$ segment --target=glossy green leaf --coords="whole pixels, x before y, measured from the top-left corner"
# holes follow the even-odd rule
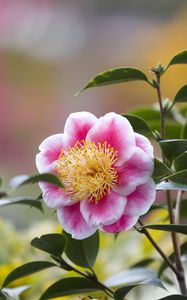
[[[159,287],[165,289],[164,285],[163,284],[160,280],[156,278],[151,278],[153,279],[149,279],[142,282],[129,285],[124,286],[119,288],[119,289],[115,291],[114,295],[114,299],[117,300],[124,300],[124,297],[133,289],[138,286],[145,285],[151,285]]]
[[[184,152],[187,151],[187,140],[185,139],[175,139],[173,140],[166,140],[160,141],[160,145],[164,153],[168,160],[172,161],[173,160],[178,156]]]
[[[94,291],[101,290],[101,287],[95,282],[86,278],[76,277],[70,277],[72,278],[67,278],[60,280],[56,282],[47,289],[40,298],[40,300],[50,299],[64,296],[77,294],[88,293]]]
[[[180,155],[174,160],[173,164],[176,171],[179,171],[187,169],[187,151],[184,152],[184,153]]]
[[[187,185],[183,184],[176,183],[171,181],[166,182],[164,181],[165,182],[160,182],[160,183],[156,185],[156,190],[178,190],[187,191]]]
[[[135,267],[137,268],[128,269],[130,270],[120,272],[114,275],[113,275],[105,280],[105,284],[110,287],[115,287],[123,285],[137,284],[135,283],[140,282],[150,279],[148,278],[155,278],[156,276],[156,272],[153,270],[148,268],[142,267]]]
[[[185,224],[176,225],[166,224],[152,224],[154,225],[149,225],[143,226],[140,228],[145,228],[150,229],[164,231],[175,232],[183,234],[185,234],[186,236],[187,232],[187,225]]]
[[[26,285],[28,286],[20,286],[13,288],[3,288],[3,293],[7,294],[6,295],[6,298],[2,298],[3,299],[10,300],[8,299],[13,300],[20,300],[20,296],[26,291],[31,288],[29,287],[31,286]],[[0,294],[0,298],[1,300],[1,295]]]
[[[13,197],[15,198],[4,199],[6,198],[0,199],[0,207],[6,206],[9,205],[18,205],[16,204],[26,205],[30,207],[33,207],[39,209],[41,211],[43,211],[42,204],[40,201],[32,198],[26,197]]]
[[[11,187],[16,188],[23,185],[32,183],[32,184],[40,182],[45,182],[53,184],[58,186],[62,188],[63,188],[63,184],[59,178],[55,175],[51,173],[45,173],[41,174],[38,174],[30,176],[26,175],[19,175],[13,178],[10,182]]]
[[[150,127],[146,122],[145,120],[137,116],[129,114],[125,114],[124,117],[128,119],[132,126],[135,132],[142,134],[149,137],[155,138],[154,134],[153,133],[153,132]]]
[[[184,185],[187,185],[187,170],[183,170],[183,171],[176,172],[171,175],[167,176],[168,179],[173,182],[176,183]]]
[[[77,265],[82,267],[89,268],[93,266],[95,262],[98,253],[99,247],[99,233],[97,232],[91,236],[85,239],[81,240],[73,239],[69,233],[63,232],[63,233],[67,240],[66,249],[65,247],[65,252],[67,256],[71,261]]]
[[[172,173],[172,169],[171,171],[164,163],[159,160],[155,158],[154,161],[154,171],[152,176],[155,181],[158,182],[163,178]]]
[[[31,275],[32,274],[54,266],[57,267],[57,265],[53,263],[45,261],[33,261],[35,262],[30,262],[18,267],[18,268],[15,269],[10,273],[8,275],[5,279],[4,284],[3,282],[3,287],[7,286],[10,283],[20,278]]]
[[[160,277],[164,271],[168,266],[168,264],[164,261],[163,261],[160,267],[158,272],[158,276]],[[187,242],[186,242],[182,244],[180,248],[181,249],[181,253],[183,254],[187,253]],[[174,252],[170,254],[168,258],[173,262],[174,262],[175,258],[175,254]]]
[[[174,98],[173,102],[169,109],[171,109],[175,103],[180,103],[187,102],[187,85],[184,85],[177,93]]]
[[[120,68],[110,69],[103,72],[97,75],[93,78],[90,80],[88,82],[77,94],[89,88],[93,87],[97,87],[101,86],[127,82],[132,81],[140,81],[138,80],[144,81],[148,83],[153,86],[153,84],[151,83],[143,72],[135,68],[123,67]]]
[[[187,300],[187,297],[181,295],[175,294],[162,298],[158,299],[159,300]]]
[[[160,113],[158,109],[146,107],[142,107],[144,108],[139,108],[131,111],[130,114],[135,115],[145,120],[146,120],[147,123],[149,123],[149,121],[154,121],[152,120],[160,121]]]
[[[61,256],[65,248],[66,242],[66,238],[61,234],[53,233],[55,234],[49,234],[43,235],[40,237],[39,238],[37,237],[32,240],[31,243],[32,246],[37,248],[52,255],[59,257]]]
[[[172,65],[177,64],[187,64],[187,50],[185,50],[175,55],[170,61],[166,69]]]

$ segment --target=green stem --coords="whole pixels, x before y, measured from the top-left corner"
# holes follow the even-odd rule
[[[176,273],[175,273],[179,284],[180,290],[182,295],[187,295],[187,291],[184,273],[184,271],[181,259],[180,243],[176,232],[171,232],[173,247],[175,255],[176,267],[178,272]],[[156,87],[159,105],[160,107],[160,124],[161,126],[160,130],[161,138],[163,141],[165,138],[165,114],[166,112],[163,106],[161,93],[160,82],[160,73],[155,70],[153,70],[156,76]],[[166,197],[168,208],[170,223],[171,224],[175,224],[176,219],[173,213],[172,202],[171,195],[169,190],[167,190],[166,193]],[[164,154],[162,151],[163,162],[167,164],[168,164]]]

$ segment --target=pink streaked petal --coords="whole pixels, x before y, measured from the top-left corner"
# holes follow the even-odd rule
[[[59,155],[62,150],[67,150],[69,145],[71,145],[71,138],[68,136],[64,134],[56,134],[47,138],[40,144],[39,149],[41,152],[36,155],[36,165],[38,169],[39,172],[45,172],[51,170],[52,170],[52,165],[54,165],[54,162],[58,159]]]
[[[102,230],[109,233],[115,233],[128,230],[134,226],[137,222],[139,217],[138,216],[134,216],[122,215],[120,219],[116,222],[110,225],[106,225],[101,227],[101,231]]]
[[[114,188],[114,190],[121,194],[126,195],[127,195],[133,192],[137,186],[144,183],[148,181],[153,172],[154,167],[154,163],[152,159],[141,149],[137,147],[134,153],[131,157],[126,163],[119,167],[115,167],[118,175],[118,180],[116,185]]]
[[[84,239],[94,234],[97,229],[98,228],[91,226],[93,227],[88,226],[86,222],[82,216],[80,210],[80,202],[77,202],[77,203],[70,206],[63,206],[57,209],[57,214],[59,221],[66,232],[72,235],[73,238],[78,239]]]
[[[135,149],[135,142],[134,133],[129,121],[125,118],[115,113],[109,113],[104,116],[98,119],[97,123],[91,128],[87,135],[86,139],[96,142],[104,143],[105,141],[113,147],[118,153],[118,159],[115,164],[119,166],[129,159],[133,153]]]
[[[70,199],[65,193],[62,188],[60,188],[57,186],[52,184],[40,182],[39,185],[43,193],[43,197],[44,201],[48,207],[56,208],[63,205],[72,205],[72,201]]]
[[[140,216],[146,213],[149,209],[155,200],[156,195],[155,184],[153,180],[151,178],[148,182],[142,185],[138,186],[134,192],[128,196],[127,197],[127,204],[125,208],[125,212],[127,215],[136,216]]]
[[[121,216],[123,214],[126,203],[126,198],[112,191],[111,192],[101,199],[100,199],[98,203],[93,202],[95,201],[90,202],[87,200],[81,202],[80,206],[80,210],[84,218],[89,226],[94,226],[107,225],[113,223],[118,220]]]
[[[142,149],[148,156],[152,158],[154,157],[153,152],[153,147],[148,139],[144,136],[140,134],[136,133],[134,133],[135,135],[136,146]]]
[[[83,112],[85,111],[81,112],[78,112],[70,114],[66,121],[64,129],[64,133],[69,134],[67,135],[71,136],[74,141],[74,144],[78,141],[84,140],[89,130],[94,126],[98,119],[92,114],[88,112]]]

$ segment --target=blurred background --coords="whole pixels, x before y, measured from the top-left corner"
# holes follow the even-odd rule
[[[116,85],[88,90],[75,97],[74,94],[93,76],[107,69],[122,66],[132,66],[142,69],[148,77],[153,78],[150,69],[160,62],[166,65],[173,56],[187,47],[187,36],[186,32],[187,18],[187,0],[179,0],[151,1],[147,0],[25,0],[0,0],[0,164],[1,176],[4,180],[4,186],[11,177],[20,174],[29,174],[36,173],[35,156],[38,151],[38,146],[44,138],[52,134],[63,132],[64,122],[70,113],[83,110],[90,111],[98,117],[110,111],[121,113],[146,105],[150,105],[156,101],[156,95],[154,90],[143,82]],[[2,208],[0,213],[11,226],[18,228],[25,230],[29,225],[41,220],[41,215],[38,211],[20,208]],[[187,67],[178,65],[169,69],[162,82],[163,96],[172,98],[180,87],[186,83]],[[6,226],[2,225],[1,228],[3,233]],[[50,218],[56,218],[50,213]],[[43,216],[44,222],[47,216]]]

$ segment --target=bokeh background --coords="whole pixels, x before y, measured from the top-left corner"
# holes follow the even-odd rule
[[[153,104],[156,100],[155,91],[149,86],[142,82],[116,85],[88,90],[75,97],[74,94],[93,76],[107,69],[122,66],[133,66],[141,69],[152,79],[150,69],[159,62],[166,65],[173,56],[187,47],[187,36],[186,32],[187,20],[187,0],[166,0],[162,1],[136,0],[0,0],[0,168],[5,188],[10,178],[19,174],[29,174],[36,173],[35,156],[38,150],[38,146],[43,139],[52,134],[62,132],[65,120],[71,112],[86,110],[100,116],[110,111],[114,111],[119,113],[126,112],[138,107]],[[54,214],[49,213],[41,217],[39,212],[20,207],[18,208],[1,208],[2,222],[7,222],[14,232],[14,226],[22,232],[29,229],[42,219],[46,223],[46,218],[55,219]],[[187,70],[185,66],[176,66],[170,68],[163,78],[163,95],[172,98],[180,87],[186,83]],[[6,226],[2,225],[0,229],[4,232]],[[5,261],[4,255],[0,259]],[[38,231],[34,229],[36,236]],[[47,225],[41,228],[48,228]],[[24,193],[24,189],[20,192]]]

